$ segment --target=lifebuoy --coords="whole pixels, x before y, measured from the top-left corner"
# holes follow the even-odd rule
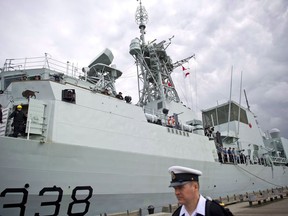
[[[168,118],[168,125],[173,126],[175,126],[175,121],[174,117],[170,116]]]

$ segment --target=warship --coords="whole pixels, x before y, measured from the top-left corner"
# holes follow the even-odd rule
[[[158,207],[177,202],[172,189],[168,187],[170,179],[168,167],[178,165],[194,168],[202,171],[200,190],[202,194],[213,198],[288,185],[288,172],[287,168],[288,140],[281,137],[279,130],[273,129],[269,135],[261,131],[253,112],[240,104],[230,100],[226,103],[204,110],[200,120],[193,110],[182,103],[171,77],[173,70],[193,58],[193,54],[185,59],[174,62],[166,52],[172,40],[145,42],[145,32],[148,15],[140,0],[136,13],[136,20],[140,30],[140,37],[132,39],[129,52],[136,64],[135,72],[138,78],[138,89],[139,101],[133,105],[131,96],[125,95],[116,90],[115,83],[123,73],[113,65],[114,56],[108,48],[103,51],[86,67],[79,69],[73,65],[55,60],[46,54],[42,57],[33,58],[7,59],[0,73],[0,103],[2,107],[2,122],[0,126],[0,215],[99,215],[105,213],[121,212],[140,208],[145,210],[150,205]],[[18,105],[22,105],[22,110],[26,116],[21,133],[15,135],[12,114]]]

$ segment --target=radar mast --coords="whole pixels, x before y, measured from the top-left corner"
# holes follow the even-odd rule
[[[175,67],[172,62],[171,58],[166,54],[167,43],[169,46],[172,38],[170,38],[168,43],[164,40],[158,43],[156,39],[146,44],[144,36],[146,32],[145,31],[148,20],[148,15],[145,8],[142,4],[141,0],[139,0],[139,5],[136,12],[135,18],[136,22],[139,26],[140,32],[141,33],[140,38],[136,38],[131,41],[130,48],[130,53],[136,61],[137,68],[138,82],[138,88],[139,98],[138,105],[143,107],[155,109],[159,111],[167,107],[166,105],[172,101],[180,102],[179,97],[174,85],[171,75]]]

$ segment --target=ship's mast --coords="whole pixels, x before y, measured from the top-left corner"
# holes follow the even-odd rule
[[[179,102],[180,100],[175,88],[172,78],[170,76],[174,68],[171,58],[167,55],[166,50],[167,46],[165,46],[166,41],[161,41],[160,43],[156,43],[155,40],[151,42],[146,44],[145,39],[145,34],[146,24],[148,20],[148,15],[141,1],[137,9],[135,17],[136,22],[139,26],[140,32],[141,33],[140,38],[133,39],[130,45],[130,54],[136,59],[137,66],[139,97],[138,105],[145,106],[149,103],[151,104],[162,103],[159,109],[166,108],[166,102],[173,101]]]
[[[251,111],[250,108],[249,104],[246,93],[245,89],[244,88],[244,93],[245,97],[248,110]]]

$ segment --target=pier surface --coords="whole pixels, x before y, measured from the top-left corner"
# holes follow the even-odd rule
[[[286,198],[275,200],[260,204],[256,204],[250,207],[248,202],[242,202],[226,206],[233,214],[235,216],[257,216],[261,215],[261,216],[265,215],[270,216],[287,216],[288,214],[288,207],[287,209],[288,203],[288,197],[284,197]],[[173,215],[171,213],[167,213],[161,212],[162,213],[157,213],[150,215],[153,216],[169,216]]]
[[[288,203],[288,199],[286,196],[284,199],[280,199],[272,201],[259,205],[255,205],[251,206],[246,202],[239,203],[227,206],[225,207],[229,208],[232,213],[236,216],[249,216],[264,215],[283,216],[287,216],[288,214],[288,207],[287,209]]]

